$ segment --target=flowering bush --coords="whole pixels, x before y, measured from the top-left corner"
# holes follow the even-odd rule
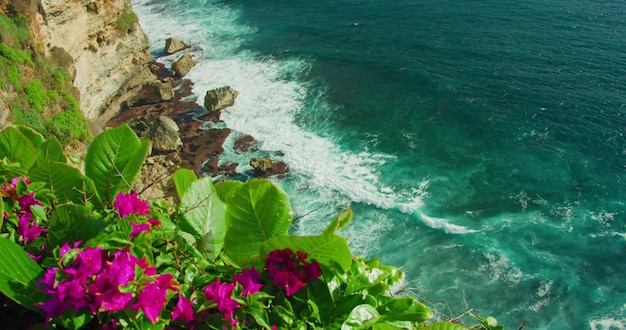
[[[350,222],[352,214],[348,209],[333,219],[322,234],[311,236],[291,236],[287,233],[293,217],[290,201],[282,190],[267,180],[252,180],[248,182],[225,181],[214,184],[209,177],[199,178],[190,170],[177,170],[173,179],[180,203],[172,206],[161,200],[144,201],[132,188],[149,149],[149,142],[139,140],[126,125],[104,132],[93,141],[85,157],[84,173],[68,165],[59,142],[54,139],[47,140],[27,127],[11,126],[0,133],[0,168],[2,220],[0,224],[0,291],[25,309],[42,316],[40,322],[50,327],[71,329],[90,328],[115,329],[309,329],[467,329],[452,322],[427,324],[433,315],[430,309],[411,296],[393,297],[389,292],[391,287],[401,283],[404,274],[397,268],[381,265],[379,261],[353,257],[345,239],[335,233]]]

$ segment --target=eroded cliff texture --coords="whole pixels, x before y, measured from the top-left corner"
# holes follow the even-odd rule
[[[0,0],[0,10],[11,15],[26,15],[32,18],[32,34],[45,56],[61,62],[66,65],[73,76],[73,83],[80,93],[80,107],[86,118],[95,123],[101,123],[117,111],[111,107],[124,92],[140,84],[150,76],[148,65],[150,59],[148,39],[141,29],[132,10],[129,0]]]

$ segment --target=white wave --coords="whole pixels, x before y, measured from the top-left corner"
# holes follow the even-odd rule
[[[419,212],[419,217],[423,223],[432,228],[437,229],[444,229],[445,233],[456,234],[465,234],[479,232],[478,230],[470,229],[464,226],[457,225],[450,223],[445,219],[441,218],[437,218],[428,216],[421,212]]]
[[[589,321],[589,326],[591,330],[626,330],[626,319],[619,319],[608,317],[610,318],[596,319]]]

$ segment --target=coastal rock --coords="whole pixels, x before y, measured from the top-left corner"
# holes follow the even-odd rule
[[[179,128],[175,121],[170,118],[166,116],[161,115],[155,125],[154,131],[152,135],[153,150],[160,152],[169,152],[177,150],[183,145],[182,141],[179,135]]]
[[[131,107],[134,106],[149,104],[153,104],[171,100],[175,94],[172,84],[169,82],[153,81],[144,85],[140,91],[136,95],[132,96],[127,100],[126,104]]]
[[[212,112],[219,111],[234,104],[239,92],[229,86],[226,86],[207,91],[204,100],[204,105],[208,110]]]
[[[250,151],[251,149],[255,149],[256,145],[255,147],[256,142],[253,137],[249,135],[245,135],[234,142],[233,149],[235,152],[241,154]]]
[[[186,53],[180,57],[177,61],[172,64],[171,68],[173,76],[178,77],[182,77],[186,75],[198,62],[194,60],[190,53]]]
[[[280,178],[284,177],[288,172],[287,166],[282,162],[275,162],[266,157],[263,158],[252,158],[249,165],[253,167],[252,176],[255,177],[261,177],[266,178],[272,176],[277,176]]]
[[[182,40],[175,38],[167,38],[165,42],[166,42],[165,48],[164,50],[166,54],[173,54],[188,47]]]
[[[266,172],[272,169],[272,160],[268,158],[264,157],[265,158],[257,158],[253,157],[250,161],[250,166],[252,166],[255,171]]]
[[[178,168],[181,161],[180,156],[176,153],[168,153],[170,154],[151,156],[147,157],[142,167],[139,178],[133,187],[134,190],[140,193],[141,197],[146,200],[163,199],[167,201],[170,205],[174,205],[174,199],[176,195],[175,186],[172,179],[173,175]]]

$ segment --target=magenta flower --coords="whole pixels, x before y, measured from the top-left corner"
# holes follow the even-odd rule
[[[97,274],[101,269],[103,265],[103,259],[101,246],[96,248],[88,248],[83,251],[79,252],[76,257],[70,268],[64,269],[66,273],[73,275],[75,278],[84,277],[82,278],[90,277]]]
[[[264,286],[260,282],[260,274],[254,266],[250,269],[246,270],[242,270],[241,274],[233,275],[233,281],[240,284],[243,287],[242,296],[251,295],[256,293]]]
[[[232,299],[232,294],[236,284],[230,283],[221,283],[219,279],[218,279],[205,287],[204,292],[208,300],[212,300],[218,304],[218,310],[224,315],[224,319],[228,321],[233,327],[237,327],[238,319],[233,318],[235,309],[240,307],[239,303]]]
[[[138,198],[137,194],[133,192],[126,194],[125,195],[121,190],[116,197],[113,206],[117,209],[118,213],[121,217],[125,217],[132,214],[141,215],[146,215],[150,213],[150,208],[148,203]]]
[[[131,222],[130,221],[131,227],[132,225],[133,230],[130,236],[131,241],[134,237],[143,232],[149,232],[150,230],[150,225],[148,224],[139,224]]]
[[[20,214],[18,222],[18,227],[16,231],[19,234],[23,236],[24,242],[29,243],[33,242],[37,238],[43,233],[47,231],[47,229],[38,225],[37,219],[33,219],[32,214]]]
[[[266,266],[275,285],[284,288],[287,296],[294,294],[304,287],[308,281],[318,278],[321,274],[321,267],[317,261],[305,262],[308,256],[306,253],[298,251],[294,259],[293,250],[287,249],[271,251],[266,260]]]
[[[195,319],[195,313],[192,306],[192,301],[187,299],[179,292],[179,297],[177,304],[172,311],[172,320],[179,320],[186,323],[192,323]]]
[[[167,289],[174,289],[174,286],[172,285],[173,275],[169,274],[165,274],[157,277],[154,283],[146,285],[137,295],[137,303],[131,307],[136,311],[140,309],[144,312],[146,316],[153,324],[157,321],[158,317],[166,302],[167,294]]]

